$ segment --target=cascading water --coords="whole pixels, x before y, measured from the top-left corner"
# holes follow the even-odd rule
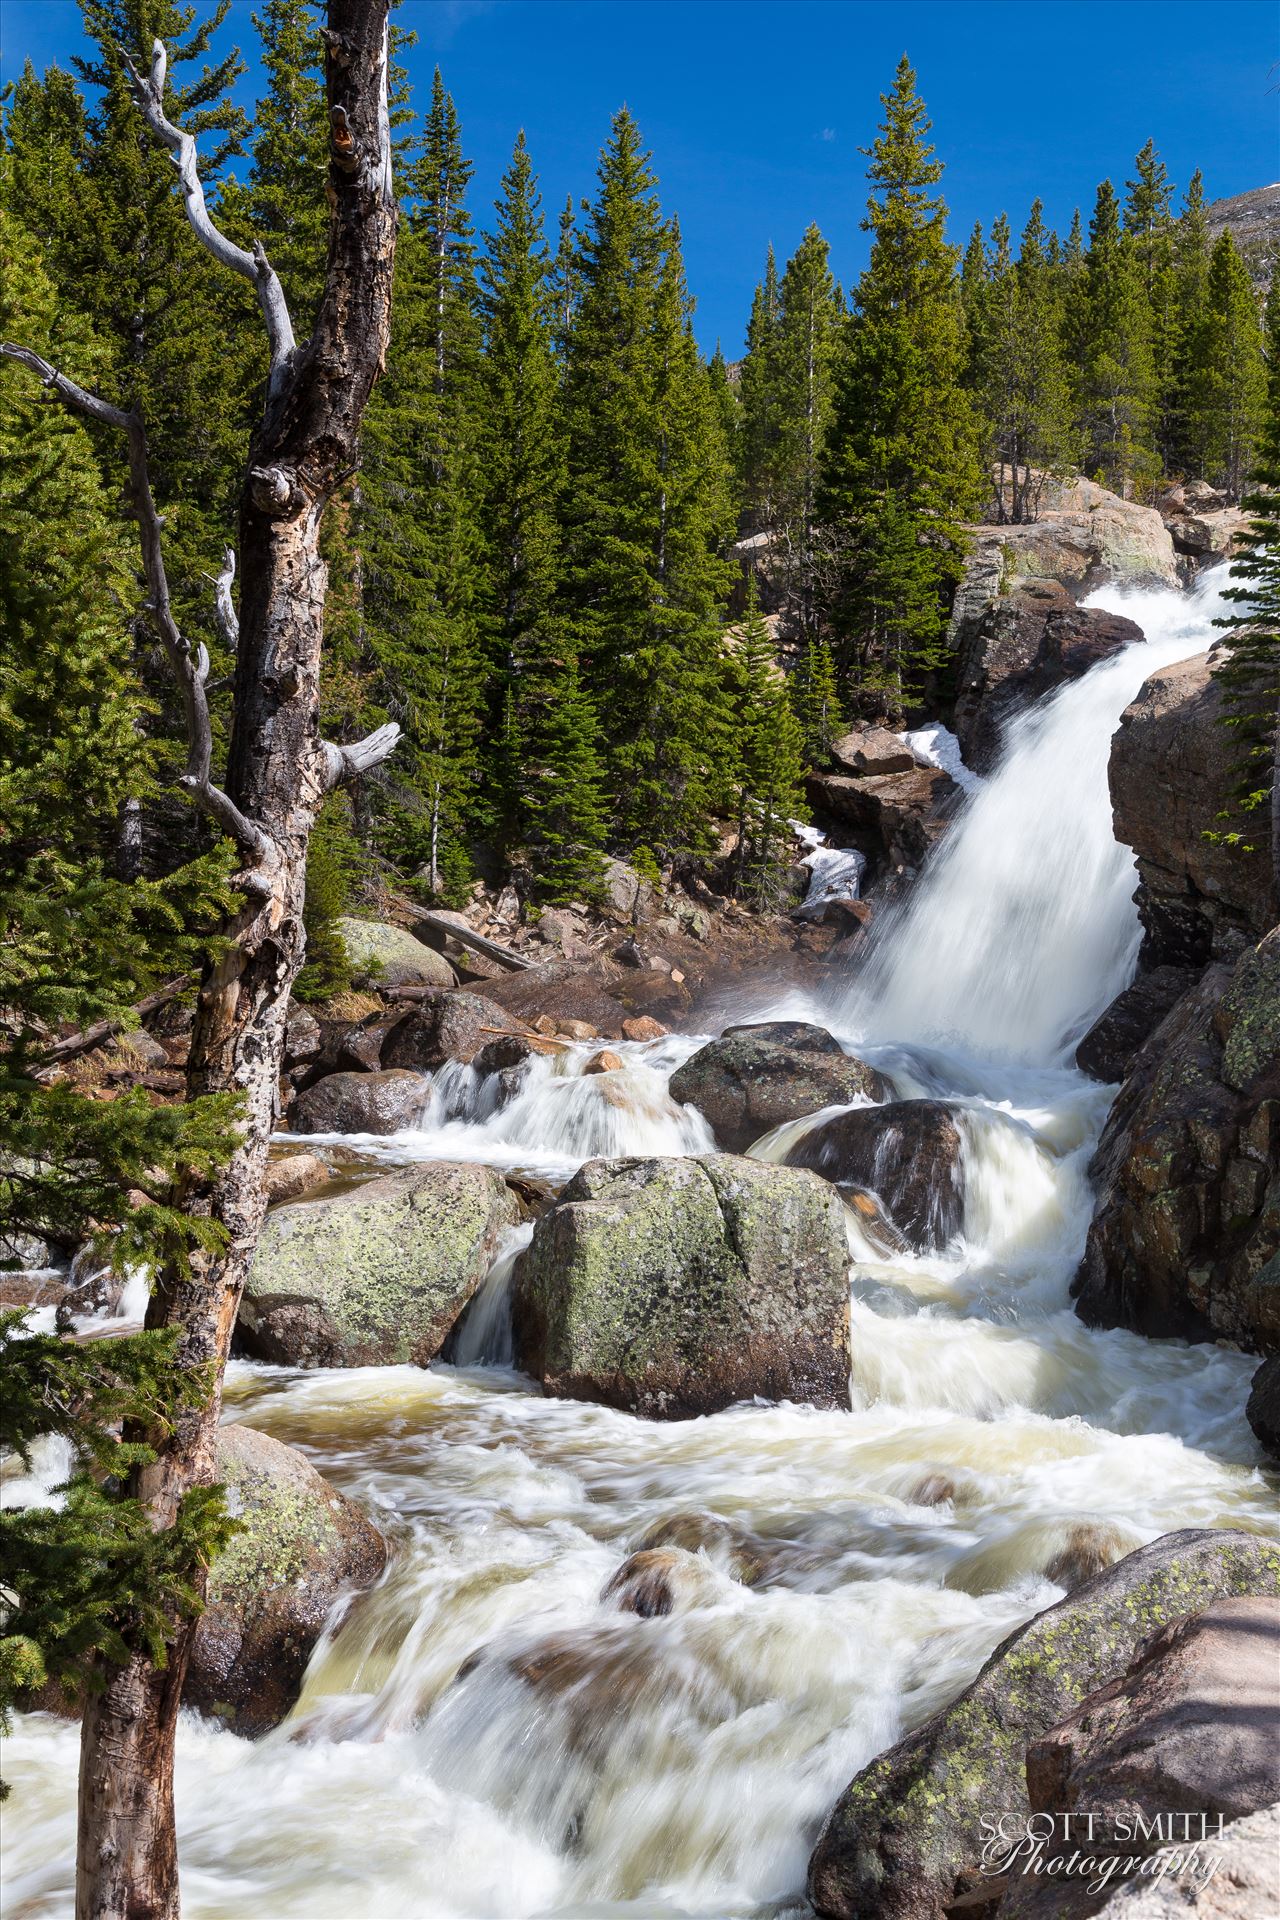
[[[1151,668],[1209,644],[1221,575],[1196,593],[1094,597],[1133,615],[1149,638],[1015,725],[1004,764],[978,790],[865,976],[825,1007],[796,996],[773,1011],[820,1020],[889,1073],[898,1097],[943,1096],[955,1104],[965,1148],[964,1229],[942,1255],[906,1255],[849,1214],[855,1314],[851,1413],[756,1405],[671,1426],[537,1395],[511,1370],[505,1290],[519,1235],[509,1240],[454,1338],[451,1366],[304,1373],[235,1364],[227,1411],[300,1446],[381,1525],[395,1549],[385,1580],[332,1626],[285,1725],[256,1744],[184,1717],[176,1778],[187,1920],[465,1920],[543,1915],[566,1920],[776,1920],[805,1910],[799,1894],[814,1827],[857,1767],[960,1690],[1001,1637],[1060,1593],[1044,1570],[1081,1525],[1123,1551],[1177,1525],[1276,1525],[1240,1410],[1253,1361],[1233,1353],[1089,1331],[1066,1307],[1089,1210],[1087,1163],[1110,1096],[1066,1065],[1069,1041],[1122,979],[1135,950],[1131,859],[1110,841],[1106,747],[1121,710]],[[623,1068],[585,1075],[589,1048],[534,1065],[503,1107],[464,1069],[439,1076],[419,1129],[359,1148],[372,1158],[468,1157],[564,1175],[588,1153],[707,1151],[701,1116],[671,1103],[665,1084],[694,1039],[617,1049]],[[70,1907],[76,1732],[45,1715],[24,1716],[6,1752],[5,1897],[24,1920],[54,1920]],[[694,1509],[715,1516],[689,1606],[657,1620],[618,1612],[600,1592],[649,1528]],[[731,1547],[748,1556],[756,1584],[732,1577]],[[779,1154],[782,1131],[753,1151]]]

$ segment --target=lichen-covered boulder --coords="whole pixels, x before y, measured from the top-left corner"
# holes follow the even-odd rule
[[[894,1226],[915,1251],[942,1250],[962,1228],[964,1212],[963,1140],[953,1110],[945,1101],[913,1100],[838,1114],[803,1135],[787,1153],[788,1165],[810,1167],[831,1181],[876,1195]]]
[[[372,1586],[385,1568],[387,1547],[378,1531],[356,1505],[326,1482],[299,1451],[262,1432],[235,1423],[218,1431],[216,1473],[226,1488],[227,1506],[243,1527],[211,1565],[207,1605],[197,1628],[183,1701],[245,1735],[264,1733],[283,1719],[299,1695],[308,1659],[335,1604],[345,1595]]]
[[[717,1154],[705,1157],[588,1162],[538,1223],[515,1273],[514,1320],[520,1362],[553,1394],[610,1404],[654,1418],[679,1418],[715,1411],[753,1396],[847,1406],[850,1362],[847,1251],[841,1204],[833,1189],[813,1174]]]
[[[887,1088],[876,1070],[844,1052],[837,1040],[821,1026],[795,1021],[730,1027],[720,1038],[698,1051],[671,1077],[670,1094],[678,1103],[695,1105],[710,1124],[718,1142],[731,1152],[741,1152],[774,1127],[829,1106],[844,1105],[859,1099],[885,1099]]]
[[[956,1899],[980,1884],[985,1815],[1006,1815],[1009,1826],[1031,1812],[1026,1783],[1026,1751],[1103,1685],[1121,1675],[1156,1628],[1202,1610],[1226,1595],[1274,1595],[1280,1592],[1280,1549],[1270,1540],[1242,1532],[1189,1530],[1165,1535],[1114,1564],[1005,1639],[960,1697],[869,1764],[846,1788],[824,1826],[810,1863],[809,1897],[824,1920],[940,1920]]]
[[[429,1096],[430,1082],[424,1075],[401,1068],[368,1072],[344,1071],[326,1075],[300,1094],[289,1113],[290,1130],[302,1134],[359,1133],[386,1136],[412,1125],[421,1114]]]
[[[475,1164],[429,1163],[383,1176],[331,1197],[278,1208],[265,1220],[236,1325],[240,1348],[258,1359],[294,1366],[349,1366],[428,1362],[438,1354],[450,1330],[488,1271],[502,1230],[519,1219],[519,1202],[497,1172]]]
[[[352,964],[354,977],[358,985],[394,986],[413,985],[449,987],[456,984],[456,974],[444,956],[418,940],[412,932],[391,924],[341,916],[336,924]]]

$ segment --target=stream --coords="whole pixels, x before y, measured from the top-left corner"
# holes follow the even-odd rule
[[[1105,765],[1117,718],[1150,671],[1207,647],[1226,574],[1218,568],[1192,593],[1102,591],[1089,602],[1131,615],[1148,636],[1015,721],[1000,766],[972,788],[934,863],[849,982],[821,997],[744,989],[734,1019],[807,1018],[828,1026],[908,1097],[937,1094],[962,1103],[967,1193],[963,1235],[942,1256],[889,1256],[850,1215],[854,1367],[848,1413],[757,1403],[693,1421],[657,1425],[600,1407],[543,1399],[512,1367],[505,1289],[521,1232],[515,1231],[453,1340],[456,1364],[305,1373],[233,1362],[225,1411],[298,1446],[383,1529],[395,1550],[385,1578],[328,1629],[288,1721],[256,1744],[184,1715],[177,1768],[179,1839],[187,1920],[676,1919],[801,1915],[806,1861],[818,1825],[853,1772],[960,1691],[1005,1634],[1062,1595],[1047,1570],[1086,1526],[1124,1552],[1176,1527],[1234,1525],[1274,1531],[1276,1509],[1242,1413],[1254,1357],[1084,1328],[1067,1301],[1091,1209],[1086,1167],[1112,1095],[1069,1065],[1076,1041],[1131,974],[1139,941],[1132,856],[1113,842]],[[669,1100],[669,1075],[708,1035],[617,1045],[621,1071],[583,1075],[592,1048],[532,1064],[518,1098],[496,1113],[470,1068],[442,1071],[417,1130],[349,1144],[384,1161],[473,1158],[562,1180],[588,1156],[700,1153],[713,1145],[702,1116]],[[72,1905],[77,1728],[29,1714],[6,1745],[5,1914],[62,1920]],[[696,1606],[651,1620],[613,1610],[600,1591],[648,1528],[692,1509],[718,1516],[764,1571],[751,1589],[730,1576],[727,1553],[707,1553]],[[806,1120],[754,1146],[776,1159]]]

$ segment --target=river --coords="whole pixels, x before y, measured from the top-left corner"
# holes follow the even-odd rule
[[[1276,1529],[1275,1507],[1242,1412],[1254,1358],[1083,1327],[1066,1296],[1089,1218],[1088,1161],[1111,1096],[1069,1065],[1074,1042],[1132,972],[1138,941],[1132,857],[1112,840],[1105,765],[1115,721],[1150,670],[1206,648],[1224,581],[1219,568],[1191,595],[1105,591],[1092,602],[1133,616],[1148,636],[1017,721],[997,771],[975,786],[936,861],[854,979],[822,998],[745,992],[736,1018],[807,1017],[828,1026],[890,1078],[899,1097],[936,1093],[963,1102],[967,1189],[964,1234],[945,1254],[895,1260],[851,1227],[854,1368],[848,1413],[756,1404],[670,1426],[537,1395],[512,1368],[503,1292],[513,1241],[456,1339],[462,1365],[302,1373],[233,1363],[226,1412],[298,1445],[381,1525],[395,1549],[385,1580],[329,1629],[289,1721],[254,1744],[186,1715],[178,1738],[178,1822],[187,1920],[675,1919],[798,1915],[814,1830],[853,1771],[960,1690],[1004,1634],[1062,1594],[1045,1570],[1085,1525],[1121,1551],[1188,1524]],[[562,1177],[592,1154],[705,1152],[711,1141],[701,1116],[670,1103],[666,1080],[706,1035],[619,1047],[621,1072],[583,1077],[587,1048],[556,1073],[543,1061],[511,1107],[488,1114],[469,1069],[441,1074],[419,1130],[361,1146],[381,1159],[474,1158]],[[5,1914],[59,1920],[71,1911],[77,1730],[31,1714],[6,1747]],[[693,1605],[656,1620],[613,1611],[600,1591],[647,1528],[694,1509],[726,1521],[762,1576],[748,1589],[716,1550],[707,1555]],[[536,1685],[512,1670],[533,1656]]]

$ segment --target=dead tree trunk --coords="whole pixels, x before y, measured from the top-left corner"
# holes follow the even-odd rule
[[[185,694],[189,737],[187,790],[239,843],[245,906],[230,927],[230,948],[202,981],[190,1055],[189,1092],[239,1092],[245,1111],[240,1146],[211,1186],[181,1196],[188,1211],[206,1214],[224,1230],[225,1246],[215,1255],[193,1255],[189,1273],[160,1274],[146,1325],[178,1328],[184,1365],[211,1365],[216,1385],[208,1402],[162,1435],[147,1435],[158,1457],[137,1475],[135,1489],[157,1529],[170,1525],[187,1490],[212,1481],[222,1375],[242,1288],[265,1212],[264,1168],[276,1111],[289,995],[305,954],[302,915],[308,837],[326,790],[387,756],[399,730],[389,726],[356,747],[335,748],[318,736],[318,686],[327,572],[318,547],[322,513],[333,490],[355,467],[361,418],[384,359],[388,337],[396,217],[387,101],[389,0],[329,0],[325,37],[330,130],[330,236],[325,289],[311,341],[295,346],[284,294],[261,249],[247,255],[216,230],[205,208],[191,141],[164,114],[165,51],[157,43],[147,79],[133,72],[138,107],[153,132],[174,153],[191,226],[215,259],[255,284],[272,352],[265,412],[252,444],[240,508],[241,597],[229,766],[224,790],[212,785],[205,652],[182,639],[171,612],[141,420],[100,402],[23,348],[3,349],[39,373],[66,405],[127,433],[134,509],[139,521],[152,614]],[[105,1687],[86,1704],[81,1752],[76,1920],[178,1920],[179,1896],[172,1788],[175,1725],[195,1623],[175,1620],[166,1666],[157,1669],[143,1654],[101,1672]],[[217,596],[220,618],[235,627],[227,569]]]

